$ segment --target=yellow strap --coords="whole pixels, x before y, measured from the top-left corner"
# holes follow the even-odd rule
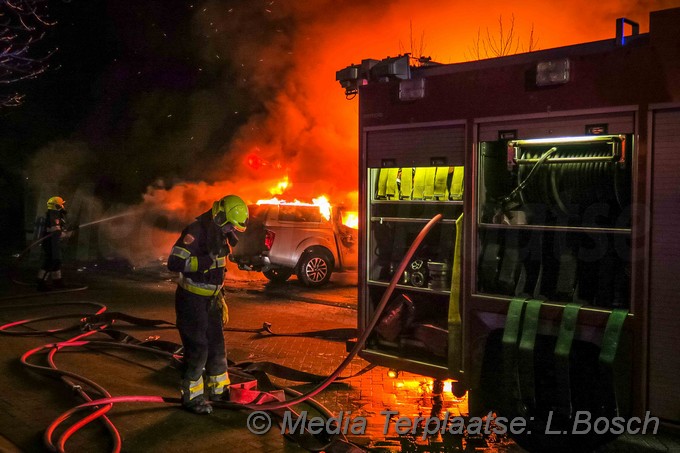
[[[413,180],[413,187],[412,198],[416,200],[422,200],[423,196],[425,181],[425,167],[418,167],[420,168],[415,168],[415,172]]]
[[[448,200],[448,193],[447,182],[449,171],[449,167],[436,167],[436,172],[434,184],[434,189],[433,196],[438,199],[443,200]]]
[[[385,194],[388,199],[392,199],[396,197],[398,193],[397,182],[397,176],[400,168],[387,168],[387,178],[386,189]]]
[[[436,171],[436,167],[425,167],[425,177],[423,195],[423,199],[432,199],[434,196],[434,190]]]
[[[461,372],[462,366],[462,324],[460,312],[461,288],[462,241],[463,219],[462,212],[456,221],[455,243],[452,270],[451,290],[450,297],[448,315],[448,368],[450,372],[457,374]]]
[[[450,190],[450,198],[453,200],[462,200],[463,192],[464,170],[464,166],[455,166]]]
[[[387,180],[388,174],[387,169],[379,169],[378,179],[377,196],[379,198],[384,198],[386,195],[386,190]]]
[[[407,168],[402,168],[401,177],[401,182],[400,199],[411,199],[412,195],[413,187],[413,167]]]

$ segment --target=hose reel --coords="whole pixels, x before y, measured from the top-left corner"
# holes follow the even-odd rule
[[[520,205],[530,219],[530,223],[553,223],[549,220],[561,219],[559,223],[576,223],[582,226],[613,226],[622,211],[629,203],[629,195],[625,188],[629,186],[626,170],[625,136],[578,137],[571,139],[519,140],[508,142],[508,166],[515,171],[517,183],[515,188],[504,200],[506,206]]]

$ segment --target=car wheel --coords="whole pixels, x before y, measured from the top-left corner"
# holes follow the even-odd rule
[[[266,271],[263,271],[263,274],[266,278],[275,283],[282,283],[288,280],[288,279],[292,274],[294,270],[287,268],[279,268],[277,269],[270,269]]]
[[[302,256],[297,275],[299,280],[309,287],[316,287],[324,285],[328,282],[333,271],[333,263],[328,253],[320,251],[311,251]]]

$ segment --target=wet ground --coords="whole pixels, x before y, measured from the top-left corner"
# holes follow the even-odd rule
[[[68,340],[82,333],[80,319],[105,305],[109,311],[146,319],[174,321],[172,274],[166,273],[160,263],[134,269],[120,263],[102,263],[75,266],[64,273],[73,285],[87,285],[88,289],[37,295],[32,287],[4,281],[0,285],[0,324],[30,318],[73,313],[71,318],[49,319],[12,329],[22,335],[3,335],[0,340],[0,452],[45,451],[45,433],[56,418],[83,401],[76,396],[79,384],[65,383],[59,377],[22,365],[19,358],[27,351],[51,343]],[[345,341],[356,326],[356,274],[336,274],[327,289],[310,291],[293,280],[281,286],[271,286],[257,274],[231,272],[230,277],[230,322],[225,333],[230,360],[238,364],[271,362],[321,376],[330,375],[347,355]],[[327,451],[347,451],[353,444],[366,451],[463,451],[512,452],[524,451],[505,436],[448,436],[423,439],[417,418],[449,412],[451,418],[467,413],[467,400],[455,398],[446,388],[438,400],[431,379],[408,374],[389,377],[386,368],[378,367],[357,376],[369,363],[355,357],[341,376],[356,376],[334,383],[313,398],[337,419],[348,442],[325,446]],[[210,416],[197,416],[181,410],[175,403],[126,401],[115,405],[108,415],[121,436],[122,452],[240,451],[277,452],[310,451],[310,445],[285,439],[276,424],[266,434],[255,434],[247,427],[252,411],[219,408]],[[144,396],[176,398],[179,373],[171,359],[141,351],[92,345],[75,348],[62,348],[53,358],[55,366],[102,385],[114,397]],[[65,451],[113,451],[114,438],[101,419],[76,432],[65,444]],[[625,436],[599,451],[680,451],[677,436]],[[152,339],[178,344],[180,339],[172,325],[141,326],[118,320],[113,328],[135,339]],[[273,376],[274,384],[306,393],[315,385]],[[415,435],[396,435],[396,422],[401,418],[402,428],[412,422]],[[49,357],[42,352],[29,358],[30,363],[48,364]],[[301,405],[294,409],[314,417],[319,413],[311,406]],[[58,426],[52,440],[65,433],[65,427]],[[111,335],[96,334],[96,340],[111,341]],[[256,331],[268,322],[272,333]],[[30,272],[19,276],[19,281],[30,281]],[[66,427],[79,417],[69,418]],[[76,329],[59,331],[75,325]]]

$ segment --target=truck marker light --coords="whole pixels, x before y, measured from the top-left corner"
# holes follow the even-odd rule
[[[565,58],[563,59],[539,62],[536,68],[536,86],[543,86],[567,83],[570,79],[570,64],[569,59]]]

